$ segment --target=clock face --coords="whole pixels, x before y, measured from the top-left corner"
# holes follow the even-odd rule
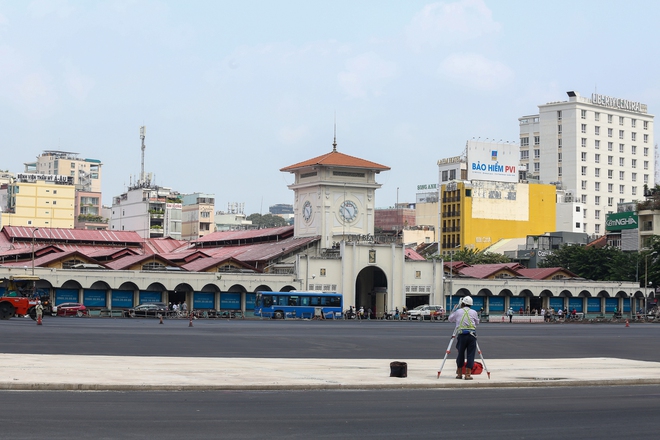
[[[350,222],[356,219],[358,212],[357,206],[354,202],[350,201],[345,201],[340,205],[339,212],[340,216],[346,221]]]
[[[309,222],[311,218],[312,214],[312,206],[310,202],[306,201],[303,206],[302,211],[303,219],[307,222]]]

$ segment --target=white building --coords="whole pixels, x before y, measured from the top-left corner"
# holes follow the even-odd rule
[[[519,118],[521,150],[521,164],[527,164],[530,178],[537,178],[544,183],[556,183],[561,188],[573,194],[583,206],[581,222],[576,222],[573,228],[597,236],[605,233],[605,215],[616,211],[617,204],[642,199],[645,185],[654,186],[654,162],[653,115],[648,114],[646,105],[638,102],[595,94],[590,98],[582,97],[576,92],[568,92],[568,101],[554,102],[539,106],[539,113]]]
[[[113,197],[112,210],[110,221],[110,230],[125,231],[134,231],[144,238],[154,238],[169,237],[180,240],[182,228],[182,202],[180,194],[166,187],[148,186],[142,186],[138,184],[119,196]]]

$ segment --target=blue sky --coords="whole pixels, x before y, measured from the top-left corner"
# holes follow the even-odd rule
[[[574,90],[588,97],[592,92],[646,103],[652,115],[660,108],[658,1],[559,1],[547,2],[470,0],[435,2],[411,0],[345,1],[167,1],[145,0],[89,1],[0,1],[0,169],[18,172],[44,150],[70,151],[103,161],[103,202],[108,205],[140,173],[140,125],[147,125],[145,170],[155,174],[155,182],[183,193],[202,192],[215,194],[217,210],[225,210],[229,202],[245,202],[245,213],[266,212],[271,204],[293,203],[292,176],[278,169],[331,151],[336,116],[338,151],[392,167],[380,175],[376,203],[380,208],[415,199],[416,185],[437,182],[437,159],[460,154],[471,137],[518,141],[518,117],[538,112],[537,104],[567,99],[565,91]]]

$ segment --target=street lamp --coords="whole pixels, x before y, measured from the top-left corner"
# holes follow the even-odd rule
[[[35,239],[35,232],[39,230],[38,228],[34,228],[32,232],[32,236],[31,255],[31,273],[33,277],[34,275],[34,263],[35,257],[34,253]]]
[[[648,257],[651,256],[656,255],[657,253],[657,251],[653,251],[652,253],[646,255],[645,258],[645,291],[644,289],[645,296],[647,296],[646,293],[648,286]]]
[[[454,249],[461,247],[458,245],[451,250],[450,255],[450,312],[453,311],[453,257]]]

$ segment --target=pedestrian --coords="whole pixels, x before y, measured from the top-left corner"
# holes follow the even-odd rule
[[[514,313],[512,307],[509,307],[507,311],[507,315],[509,318],[509,322],[512,323],[512,318]]]
[[[477,342],[476,327],[479,323],[479,318],[477,312],[470,307],[474,304],[471,296],[467,296],[462,298],[459,304],[459,308],[450,315],[448,320],[457,324],[455,328],[457,356],[456,362],[457,366],[456,379],[463,379],[462,370],[464,365],[466,369],[464,380],[473,380],[471,375],[474,364],[474,360]]]
[[[358,319],[363,320],[364,318],[364,310],[363,306],[361,306],[358,312]]]
[[[183,315],[186,316],[187,316],[187,304],[186,302],[182,302],[181,305],[181,310]]]
[[[38,300],[37,303],[36,307],[35,305],[35,310],[37,322],[37,324],[41,324],[43,315],[43,306],[40,300]]]
[[[395,309],[394,320],[399,320],[400,318],[400,312],[397,306]]]
[[[372,313],[372,309],[370,308],[368,308],[367,313],[367,319],[370,320],[371,318]]]

